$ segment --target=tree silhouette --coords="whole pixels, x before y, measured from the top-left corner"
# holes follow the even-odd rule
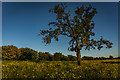
[[[58,52],[54,53],[54,60],[56,61],[60,61],[62,57],[62,53]]]
[[[46,44],[47,44],[51,43],[51,39],[53,38],[57,41],[59,40],[58,37],[60,35],[64,35],[71,38],[71,40],[69,42],[70,48],[69,46],[68,50],[73,51],[75,51],[77,56],[78,65],[82,65],[81,60],[81,55],[80,51],[81,51],[84,46],[85,48],[85,50],[95,49],[97,47],[98,51],[99,50],[104,47],[102,46],[105,45],[106,45],[106,48],[112,48],[112,43],[107,40],[103,40],[103,39],[102,35],[100,40],[90,39],[90,37],[95,35],[95,33],[91,31],[93,30],[95,25],[94,21],[92,21],[93,17],[97,14],[97,11],[95,7],[94,9],[91,5],[88,7],[84,7],[84,5],[81,6],[83,7],[77,7],[77,9],[75,11],[75,15],[71,20],[70,15],[70,10],[68,11],[65,10],[66,8],[64,4],[57,4],[59,5],[55,5],[54,8],[52,8],[48,11],[56,14],[56,20],[58,21],[54,22],[51,22],[47,25],[51,25],[56,27],[55,29],[51,28],[48,30],[40,30],[40,34],[38,35],[42,35],[44,36],[43,39]]]
[[[112,57],[110,54],[109,59],[113,59],[113,55]]]

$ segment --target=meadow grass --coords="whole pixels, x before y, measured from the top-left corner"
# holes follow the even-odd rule
[[[37,62],[25,61],[2,61],[2,77],[3,79],[8,78],[39,78],[49,79],[53,78],[62,79],[60,78],[64,79],[64,78],[68,79],[69,77],[69,79],[84,78],[91,79],[100,78],[98,79],[103,78],[108,78],[112,79],[115,78],[119,78],[120,76],[118,75],[119,65],[118,60],[83,60],[82,63],[83,64],[82,66],[78,66],[77,63],[77,61],[43,61],[36,63]]]
[[[2,60],[0,60],[0,80],[2,79]]]

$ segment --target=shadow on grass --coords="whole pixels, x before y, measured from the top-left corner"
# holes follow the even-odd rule
[[[102,62],[100,63],[105,63],[116,64],[120,64],[120,62],[115,62],[109,61],[111,62]]]

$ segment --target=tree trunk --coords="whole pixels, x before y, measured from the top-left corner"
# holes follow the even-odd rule
[[[78,65],[81,66],[82,65],[82,61],[80,60],[82,60],[81,57],[80,50],[79,50],[76,52]]]

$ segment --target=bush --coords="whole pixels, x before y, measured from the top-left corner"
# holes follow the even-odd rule
[[[18,60],[21,55],[21,53],[19,49],[15,46],[11,45],[7,45],[9,46],[2,46],[2,59],[5,60]]]
[[[110,54],[109,59],[113,59],[113,55],[112,57]]]
[[[55,53],[54,54],[54,60],[57,61],[61,61],[62,55],[62,53],[57,52]]]
[[[39,56],[37,51],[34,50],[29,48],[20,48],[19,50],[21,51],[22,55],[20,56],[20,60],[26,60],[37,61]]]
[[[72,61],[76,61],[77,59],[77,57],[70,55],[68,55],[69,60]]]
[[[69,58],[66,56],[62,55],[61,61],[69,61]]]
[[[37,53],[39,54],[39,56],[38,60],[41,61],[46,61],[48,58],[47,54],[41,52]]]
[[[83,58],[81,59],[86,60],[93,60],[95,58],[87,56],[83,56]],[[99,59],[103,59],[101,58],[99,57]]]

